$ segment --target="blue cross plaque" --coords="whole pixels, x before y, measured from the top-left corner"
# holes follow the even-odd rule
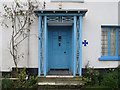
[[[85,40],[81,43],[85,46],[87,46],[88,43],[87,40]]]

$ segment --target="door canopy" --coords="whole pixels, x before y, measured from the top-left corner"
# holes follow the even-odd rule
[[[59,15],[63,15],[68,16],[66,15],[71,16],[78,16],[83,15],[83,17],[88,10],[86,9],[42,9],[40,10],[34,10],[35,13],[39,15],[43,16],[47,15],[46,16],[56,15],[54,14]]]
[[[47,23],[50,24],[48,23],[55,24],[60,24],[58,25],[63,24],[61,25],[65,24],[63,25],[67,24],[74,23],[74,16],[78,16],[76,17],[80,16],[84,16],[86,14],[87,10],[88,9],[42,9],[40,10],[35,10],[34,12],[39,16],[44,17],[42,16],[47,16]]]

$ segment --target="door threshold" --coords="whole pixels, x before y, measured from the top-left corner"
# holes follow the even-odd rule
[[[47,75],[52,76],[72,76],[73,75],[71,71],[68,69],[50,69],[50,70],[47,74]]]
[[[70,77],[70,78],[75,76],[69,75],[48,75],[44,77]]]

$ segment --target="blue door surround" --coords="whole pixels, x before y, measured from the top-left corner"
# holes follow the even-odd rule
[[[73,75],[76,76],[76,74],[82,75],[82,41],[82,18],[85,14],[87,11],[86,9],[62,10],[45,10],[41,9],[43,10],[37,10],[33,11],[39,16],[39,59],[38,72],[38,76],[42,75],[40,74],[44,74],[45,77],[50,68],[56,69],[70,69],[68,70],[72,71]]]

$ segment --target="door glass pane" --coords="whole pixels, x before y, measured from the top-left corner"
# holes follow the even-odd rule
[[[119,42],[118,46],[119,50],[119,56],[120,54],[120,27],[119,30],[119,39],[118,44]]]
[[[58,41],[61,41],[61,36],[58,36]]]
[[[116,55],[116,28],[110,28],[110,55]]]
[[[108,55],[108,28],[102,28],[102,54],[103,56]]]

